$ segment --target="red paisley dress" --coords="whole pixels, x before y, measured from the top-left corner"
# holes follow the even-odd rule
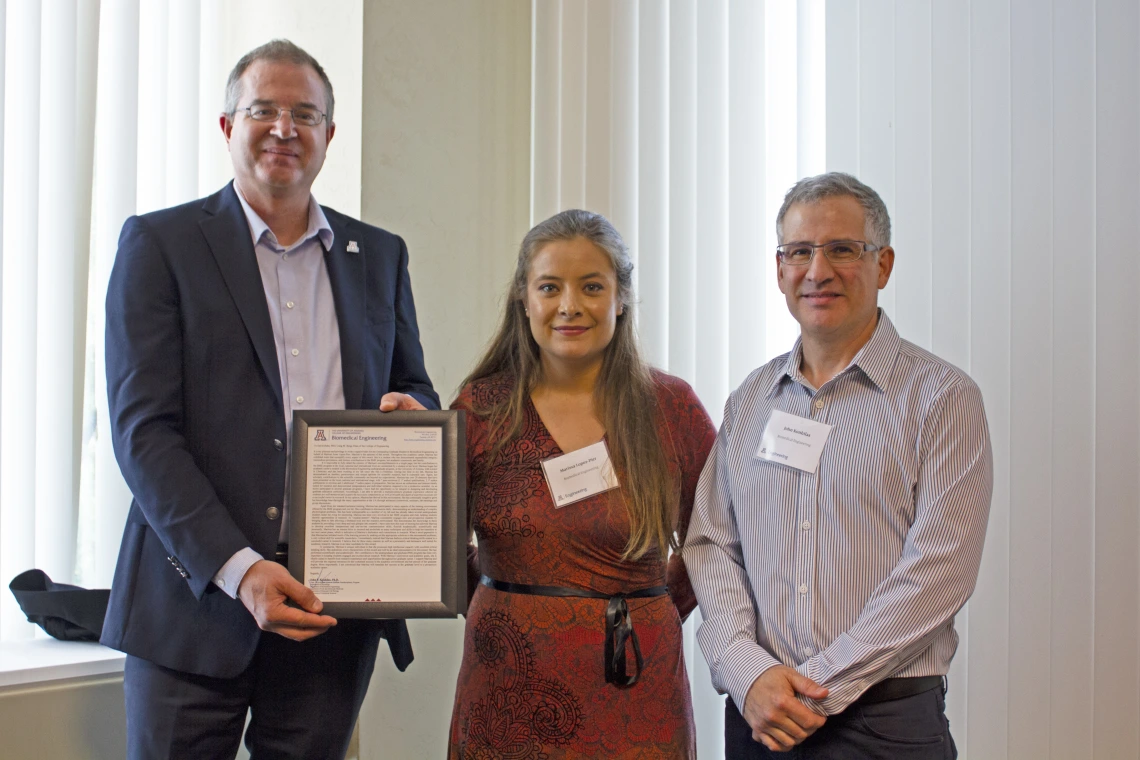
[[[463,653],[450,732],[448,757],[457,760],[554,760],[573,757],[636,760],[696,757],[691,701],[682,648],[681,620],[697,605],[682,562],[674,555],[667,565],[655,552],[634,563],[620,561],[630,530],[623,503],[603,493],[556,510],[539,463],[562,453],[529,402],[521,433],[490,462],[486,423],[470,412],[507,396],[513,379],[500,375],[469,384],[451,406],[467,410],[468,497],[479,548],[471,551],[471,584],[482,574],[506,582],[591,589],[609,594],[667,584],[670,596],[627,600],[645,665],[636,684],[623,689],[605,682],[603,648],[607,599],[525,596],[477,585],[467,613]],[[714,425],[690,387],[682,380],[654,372],[665,451],[681,485],[679,536],[686,530],[699,474],[715,437]],[[632,648],[627,644],[627,673],[635,670]]]

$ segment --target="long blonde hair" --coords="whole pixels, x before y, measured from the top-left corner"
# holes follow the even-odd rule
[[[632,531],[622,559],[638,560],[655,547],[664,558],[667,548],[678,548],[673,526],[678,513],[679,486],[668,462],[659,434],[657,397],[649,367],[640,357],[633,327],[632,280],[633,264],[625,243],[613,225],[600,214],[582,210],[566,210],[536,225],[523,239],[498,330],[485,353],[463,385],[501,373],[512,375],[515,383],[508,398],[473,413],[488,419],[492,445],[490,460],[520,432],[528,398],[542,377],[540,350],[533,337],[524,307],[531,261],[542,248],[553,242],[584,238],[608,256],[615,273],[622,310],[616,318],[615,334],[605,350],[602,365],[594,390],[594,403],[605,429],[612,462],[621,483]]]

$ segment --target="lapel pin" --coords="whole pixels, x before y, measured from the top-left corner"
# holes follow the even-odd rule
[[[358,253],[360,250],[358,243],[354,240],[350,240],[347,244],[347,252],[354,253]]]

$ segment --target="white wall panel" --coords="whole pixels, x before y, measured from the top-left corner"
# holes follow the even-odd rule
[[[228,74],[234,63],[223,59],[223,50],[225,46],[225,26],[223,19],[226,12],[225,0],[200,0],[199,33],[199,72],[198,93],[199,113],[203,116],[198,129],[198,196],[202,197],[214,192],[232,176],[232,164],[220,133],[219,118],[224,102],[224,89]]]
[[[561,16],[561,0],[540,0],[532,3],[532,42],[531,183],[531,224],[542,221],[562,208],[560,198],[560,162]]]
[[[191,108],[200,102],[198,97],[200,84],[209,86],[211,92],[218,93],[214,82],[203,82],[200,71],[200,26],[202,13],[198,0],[178,0],[170,5],[167,20],[169,26],[166,75],[166,91],[172,95],[166,99],[165,130],[167,162],[165,196],[169,206],[198,198],[199,150],[199,130],[214,132],[217,128],[213,117],[218,106],[198,112],[198,118],[187,118]],[[216,95],[215,104],[221,95]]]
[[[80,415],[77,407],[82,404],[83,363],[86,334],[81,320],[77,331],[76,313],[86,318],[87,247],[78,248],[77,118],[79,97],[77,86],[77,6],[75,0],[48,0],[44,3],[41,30],[40,86],[45,96],[40,98],[39,189],[39,241],[36,310],[23,318],[35,324],[37,349],[34,364],[23,371],[34,371],[36,386],[35,410],[36,422],[34,478],[36,527],[35,564],[64,583],[74,579],[79,466]]]
[[[670,114],[669,118],[670,154],[669,300],[670,304],[669,347],[669,371],[685,379],[692,384],[696,382],[696,290],[698,228],[696,216],[697,134],[697,71],[696,0],[675,0],[669,4],[670,88]],[[720,410],[713,407],[710,411],[714,418],[719,418]]]
[[[0,0],[0,103],[6,103],[6,77],[7,55],[6,50],[7,0]],[[3,136],[5,132],[5,109],[0,107],[0,178],[4,177],[4,155]],[[3,295],[3,267],[0,263],[0,337],[3,330],[3,312],[2,307]],[[4,219],[3,202],[0,202],[0,241],[3,241]],[[3,356],[0,349],[0,398],[2,398]],[[0,541],[3,541],[3,517],[0,515]],[[0,407],[0,426],[3,422],[3,411]],[[2,179],[0,179],[0,197],[3,193]],[[0,262],[2,261],[2,245],[0,245]],[[2,338],[0,338],[0,346],[2,346]],[[0,615],[4,614],[0,607]]]
[[[584,208],[609,216],[611,207],[611,187],[609,165],[612,137],[612,63],[614,51],[613,30],[613,11],[610,0],[584,0],[587,11],[586,63],[587,77],[585,93],[586,123],[586,139],[585,154],[592,170],[586,173]]]
[[[110,587],[131,495],[120,472],[109,435],[110,423],[106,402],[107,392],[103,345],[105,294],[123,220],[136,212],[138,145],[139,0],[102,0],[99,25],[98,82],[101,106],[96,113],[96,133],[93,208],[89,333],[93,349],[94,398],[97,411],[96,430],[103,432],[97,436],[92,476],[96,512],[94,548],[95,566],[93,577],[85,580],[92,587]]]
[[[971,4],[970,113],[971,228],[970,233],[971,287],[970,311],[971,335],[969,372],[982,389],[993,449],[994,481],[990,518],[977,589],[971,601],[970,641],[983,643],[969,651],[968,716],[969,727],[968,756],[976,758],[1001,757],[1008,743],[1009,679],[1009,531],[1010,275],[1011,213],[1010,178],[1010,37],[1008,0],[978,0]]]
[[[582,208],[585,204],[585,179],[589,155],[586,151],[587,106],[585,97],[587,81],[587,5],[583,2],[567,2],[562,5],[560,48],[561,53],[559,86],[560,106],[560,158],[560,208]]]
[[[970,269],[969,245],[971,224],[970,123],[970,42],[969,7],[957,0],[933,0],[932,5],[931,52],[932,232],[932,285],[930,292],[932,315],[931,345],[934,352],[962,368],[968,369],[970,331],[969,327]]]
[[[774,248],[778,243],[776,217],[786,194],[799,178],[799,144],[801,133],[798,119],[800,112],[799,94],[801,90],[798,70],[788,64],[801,58],[798,51],[800,11],[799,5],[789,2],[771,2],[764,5],[764,60],[765,176],[763,224],[766,255],[763,266],[765,302],[763,316],[765,345],[763,359],[767,360],[789,351],[799,335],[799,327],[790,316],[784,296],[779,292]],[[829,122],[834,109],[833,104],[829,101],[825,105]],[[831,19],[827,18],[828,41],[831,42]],[[826,154],[832,155],[829,145]]]
[[[1096,46],[1094,0],[1055,0],[1052,40],[1053,72],[1052,122],[1053,126],[1052,162],[1053,300],[1051,327],[1053,336],[1051,457],[1053,466],[1047,479],[1051,488],[1052,522],[1050,625],[1050,708],[1047,722],[1053,758],[1086,757],[1093,746],[1094,679],[1093,674],[1094,503],[1095,411],[1096,264],[1095,121],[1087,117],[1095,112]]]
[[[669,8],[663,3],[649,2],[641,5],[638,30],[638,133],[637,140],[638,162],[638,232],[639,260],[644,264],[638,267],[638,330],[645,358],[656,367],[669,366],[669,335],[669,198],[670,176],[669,151]]]
[[[1140,258],[1132,241],[1140,240],[1140,63],[1137,41],[1140,32],[1140,8],[1134,0],[1099,0],[1096,5],[1096,121],[1095,335],[1095,536],[1093,758],[1137,757],[1140,750],[1140,665],[1138,661],[1140,582],[1137,545],[1139,534],[1137,501],[1140,454],[1140,333],[1139,326]]]
[[[932,137],[932,61],[931,57],[932,13],[929,3],[901,2],[896,4],[895,29],[895,58],[901,64],[894,67],[895,94],[893,99],[895,115],[894,144],[894,200],[890,207],[892,214],[892,243],[896,250],[895,268],[892,279],[895,303],[891,316],[900,331],[911,341],[929,350],[931,343],[932,313]]]
[[[638,208],[639,204],[638,137],[639,133],[638,96],[639,61],[638,0],[615,0],[612,4],[613,21],[611,114],[612,118],[612,141],[608,164],[611,194],[609,218],[622,235],[631,252],[635,267],[633,274],[634,289],[636,294],[640,274]]]
[[[797,112],[798,118],[797,167],[799,176],[813,176],[826,171],[827,105],[827,51],[826,0],[798,0],[796,33],[797,47]]]
[[[931,350],[963,369],[969,370],[970,320],[970,208],[971,196],[969,151],[970,147],[969,119],[970,109],[969,55],[970,45],[969,7],[955,0],[935,0],[931,5],[931,241],[931,284],[926,288],[931,304]],[[970,608],[969,603],[956,618],[956,629],[960,636],[958,652],[950,667],[947,713],[959,746],[964,748],[968,743],[970,728],[967,718],[966,702],[970,676],[968,665],[970,650]]]
[[[3,198],[4,209],[1,352],[5,355],[0,386],[0,406],[3,410],[3,426],[0,430],[0,532],[5,549],[0,558],[0,578],[11,578],[35,565],[35,481],[29,474],[35,472],[36,422],[36,360],[37,262],[39,223],[39,168],[41,3],[30,0],[11,4],[7,9],[5,71],[21,71],[22,77],[12,77],[5,87],[5,112]],[[0,594],[0,639],[29,638],[33,632],[10,594]]]
[[[860,122],[859,115],[861,38],[859,32],[860,0],[827,0],[826,13],[826,93],[827,102],[826,165],[827,171],[844,171],[858,176],[860,151]]]
[[[86,393],[89,386],[93,391],[95,366],[90,327],[91,299],[94,268],[92,264],[92,222],[96,105],[99,11],[99,3],[78,3],[77,9],[76,65],[77,69],[76,152],[76,204],[75,250],[84,252],[77,260],[77,281],[82,283],[83,309],[76,308],[73,317],[77,337],[75,372],[83,371],[75,384],[77,479],[74,497],[76,501],[75,566],[74,579],[80,586],[89,587],[96,570],[96,516],[93,481],[95,441],[94,437],[96,413],[93,395],[89,400]]]
[[[137,163],[137,182],[138,214],[166,207],[167,165],[170,156],[167,143],[168,98],[178,101],[178,94],[170,91],[168,76],[170,41],[170,0],[150,0],[139,5],[138,68],[138,154],[146,159]]]
[[[895,212],[895,93],[896,89],[895,54],[896,47],[891,41],[895,39],[895,0],[861,0],[859,7],[858,38],[858,92],[859,178],[878,191],[891,214]],[[895,314],[895,278],[893,277],[879,294],[879,304],[893,318]]]
[[[735,389],[766,357],[764,325],[768,298],[780,300],[779,293],[771,294],[765,286],[767,270],[773,267],[775,240],[767,235],[765,187],[766,166],[765,83],[765,58],[763,48],[752,41],[765,38],[764,7],[750,0],[730,0],[728,8],[728,88],[729,100],[728,123],[728,153],[731,158],[728,168],[728,268],[731,274],[728,297],[729,387]],[[787,349],[776,347],[776,352]]]
[[[696,391],[710,408],[720,408],[728,394],[728,213],[727,183],[728,179],[728,17],[726,0],[702,0],[697,20],[697,76],[699,84],[696,101],[697,118],[696,221],[698,233],[696,252],[696,303],[695,326],[697,336]]]
[[[1011,136],[1011,205],[1010,286],[1009,569],[1009,609],[1009,756],[1048,758],[1050,735],[1040,730],[1041,716],[1049,713],[1051,698],[1051,590],[1052,498],[1052,481],[1037,474],[1052,471],[1057,463],[1052,460],[1053,272],[1053,121],[1040,115],[1052,113],[1052,17],[1031,0],[1012,0],[1010,10],[1010,44]]]

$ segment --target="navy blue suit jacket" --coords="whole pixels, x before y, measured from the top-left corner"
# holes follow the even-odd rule
[[[128,514],[101,643],[169,668],[214,677],[234,677],[249,665],[261,633],[249,612],[210,581],[232,554],[246,546],[272,558],[281,524],[269,507],[282,507],[286,474],[286,430],[274,337],[247,221],[232,183],[206,199],[128,219],[122,231],[107,294],[106,361],[111,429],[117,459],[134,498]],[[408,252],[402,238],[325,208],[335,239],[326,259],[339,325],[346,408],[375,409],[387,391],[408,392],[430,409],[440,406],[425,369],[407,267]],[[397,666],[403,670],[413,658],[404,621],[380,621]],[[349,240],[356,241],[359,252],[345,249]]]

